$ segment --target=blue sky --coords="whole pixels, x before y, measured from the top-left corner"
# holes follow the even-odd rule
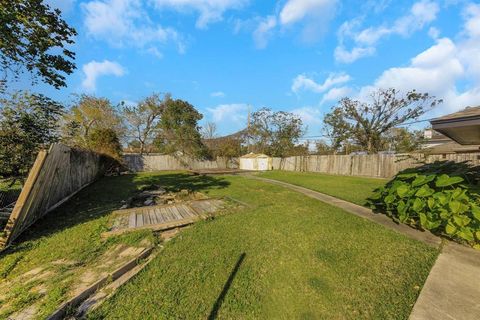
[[[49,4],[62,10],[64,18],[79,31],[75,46],[77,69],[68,79],[68,87],[57,90],[41,84],[35,89],[68,104],[73,93],[88,93],[106,97],[117,103],[123,100],[134,103],[153,92],[171,92],[175,97],[187,100],[203,113],[206,121],[216,122],[222,135],[245,127],[248,107],[253,111],[265,106],[277,110],[291,111],[301,115],[308,127],[308,135],[321,134],[321,118],[340,97],[347,96],[364,99],[372,89],[379,87],[395,87],[405,91],[415,88],[420,91],[426,91],[446,101],[428,117],[455,111],[469,105],[480,105],[480,2],[454,0],[388,1],[290,0],[280,1],[214,0],[46,0]]]

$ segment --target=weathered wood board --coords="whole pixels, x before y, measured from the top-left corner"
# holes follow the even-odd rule
[[[102,235],[106,236],[137,230],[144,229],[151,229],[157,231],[165,230],[190,224],[200,219],[204,219],[216,212],[226,208],[225,201],[218,199],[208,199],[204,200],[194,200],[182,203],[167,205],[150,206],[118,210],[113,212],[114,218],[111,230]]]

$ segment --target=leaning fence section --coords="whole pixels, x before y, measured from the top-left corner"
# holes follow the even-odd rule
[[[0,248],[6,247],[27,228],[44,215],[58,206],[84,187],[95,180],[104,173],[108,166],[112,164],[111,159],[95,153],[83,150],[74,149],[61,144],[55,144],[47,151],[40,151],[18,198],[2,234],[0,236]]]

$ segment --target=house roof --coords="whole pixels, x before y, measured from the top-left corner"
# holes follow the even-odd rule
[[[480,106],[475,107],[468,107],[461,111],[431,120],[432,128],[462,145],[475,145],[480,144]]]
[[[439,122],[464,120],[472,118],[480,117],[480,106],[475,106],[477,107],[467,107],[464,109],[460,111],[450,114],[437,118],[431,120],[431,124]]]

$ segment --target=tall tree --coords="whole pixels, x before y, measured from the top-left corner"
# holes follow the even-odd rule
[[[66,86],[66,76],[72,73],[75,68],[74,60],[75,54],[66,47],[73,44],[76,31],[61,18],[61,12],[57,9],[53,10],[41,0],[0,0],[0,64],[2,68],[4,80],[9,77],[18,78],[22,72],[27,71],[33,76],[34,81],[39,78],[46,83],[58,88]]]
[[[159,125],[159,133],[155,139],[155,143],[162,153],[173,154],[178,153],[196,158],[204,158],[208,156],[208,151],[202,141],[199,129],[198,122],[203,116],[192,105],[185,101],[178,99],[169,99],[166,103]]]
[[[217,137],[217,127],[216,123],[212,122],[207,122],[201,131],[202,137],[202,138],[207,139],[212,139]]]
[[[252,114],[252,122],[249,131],[250,138],[253,143],[253,147],[256,152],[262,152],[277,157],[281,157],[289,155],[294,149],[300,137],[304,134],[305,130],[302,120],[296,115],[292,113],[281,111],[274,112],[270,109],[264,108],[257,111]]]
[[[170,93],[163,96],[159,94],[152,94],[152,95],[144,99],[135,106],[125,106],[122,112],[128,126],[128,130],[133,137],[140,143],[140,153],[143,154],[147,143],[152,141],[163,111],[167,101],[171,99]]]
[[[351,140],[365,148],[370,153],[374,153],[382,150],[384,143],[384,137],[391,129],[408,121],[417,119],[426,112],[443,101],[438,100],[426,93],[418,93],[414,90],[410,91],[403,95],[395,89],[391,88],[389,89],[380,89],[374,92],[370,98],[370,102],[366,103],[348,98],[343,98],[336,107],[334,107],[330,113],[326,115],[324,121],[327,131],[333,132],[334,139],[338,139],[339,143],[343,143]]]
[[[0,99],[0,176],[4,178],[11,178],[13,182],[18,179],[22,179],[27,175],[39,149],[48,147],[49,144],[57,141],[58,137],[57,132],[58,126],[58,122],[62,112],[62,106],[56,102],[42,95],[38,95],[25,92],[16,92],[11,97]]]
[[[62,137],[65,143],[75,146],[84,147],[88,147],[88,139],[89,135],[93,129],[110,129],[114,130],[119,138],[123,137],[125,129],[121,118],[115,108],[107,98],[99,98],[89,95],[80,95],[75,103],[64,116],[63,131]]]

